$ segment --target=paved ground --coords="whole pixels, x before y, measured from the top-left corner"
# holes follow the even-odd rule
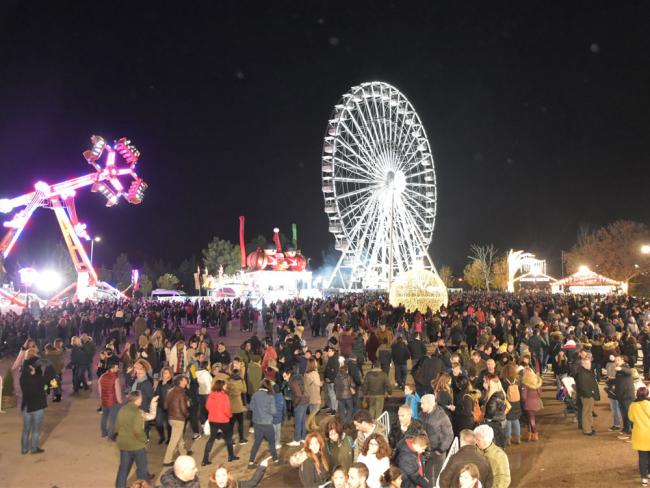
[[[41,455],[20,455],[20,437],[22,421],[17,408],[0,415],[0,437],[3,446],[0,450],[0,488],[66,488],[91,486],[100,488],[113,486],[118,462],[118,452],[113,444],[100,438],[97,396],[95,391],[73,398],[67,393],[61,403],[50,404],[46,412],[41,446],[47,451]],[[598,417],[595,424],[598,434],[594,437],[582,436],[572,418],[564,418],[562,404],[554,400],[554,389],[549,381],[544,394],[545,408],[539,417],[540,441],[514,446],[508,450],[512,471],[513,487],[610,487],[640,486],[636,452],[631,449],[631,445],[616,439],[616,434],[605,432],[611,423],[608,404],[602,400],[597,406]],[[270,467],[261,487],[300,486],[296,470],[287,465],[279,467]],[[163,472],[162,461],[164,446],[157,446],[157,432],[151,431],[152,443],[149,449],[149,470],[159,475]],[[241,460],[231,464],[239,479],[245,479],[253,474],[245,468],[252,441],[235,449]],[[226,460],[225,446],[217,441],[218,446],[213,449],[213,467]],[[235,329],[226,340],[229,347],[236,348],[246,337]],[[205,442],[204,437],[194,443],[195,459],[200,460]],[[207,485],[211,466],[199,470],[202,487]],[[283,433],[283,442],[289,442],[292,429],[288,424]],[[285,460],[296,448],[282,447],[281,456]],[[70,392],[69,372],[64,379],[64,392]],[[0,371],[5,371],[9,361],[3,359],[0,363]],[[258,455],[258,461],[267,455],[264,446]],[[322,341],[308,340],[321,347]]]

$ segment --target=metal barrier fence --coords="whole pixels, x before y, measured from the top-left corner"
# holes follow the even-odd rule
[[[389,416],[388,411],[384,411],[377,419],[377,422],[383,425],[385,429],[386,433],[386,436],[388,436],[390,432],[390,420]]]

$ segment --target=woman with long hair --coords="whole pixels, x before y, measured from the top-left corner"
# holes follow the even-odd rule
[[[402,483],[402,479],[401,472],[399,468],[395,466],[390,466],[381,476],[380,480],[382,488],[401,488]]]
[[[632,434],[632,448],[638,451],[639,461],[639,468],[643,486],[647,486],[650,467],[650,402],[648,398],[649,392],[648,387],[640,387],[636,393],[636,399],[630,406],[628,412],[628,419],[633,423]]]
[[[240,459],[235,456],[233,444],[233,434],[232,427],[230,420],[232,416],[230,402],[227,392],[227,385],[224,380],[218,379],[212,384],[212,392],[208,397],[206,404],[206,409],[208,412],[208,420],[210,424],[210,436],[206,444],[203,457],[202,466],[211,464],[210,458],[210,452],[220,430],[223,434],[228,454],[228,462]]]
[[[494,442],[498,447],[505,448],[505,441],[504,430],[506,419],[506,396],[500,379],[494,374],[486,374],[483,385],[485,390],[484,416],[486,423],[492,427],[494,431]]]
[[[391,450],[385,437],[382,434],[374,433],[367,437],[361,449],[361,452],[356,461],[364,463],[368,467],[369,473],[367,480],[367,486],[370,488],[381,488],[381,484],[380,480],[381,476],[390,466],[390,462]]]
[[[320,409],[321,401],[321,388],[323,384],[318,371],[318,365],[316,359],[310,358],[307,362],[307,368],[305,372],[304,379],[305,392],[309,399],[309,414],[306,420],[306,427],[309,432],[317,429],[316,416]]]
[[[306,454],[306,458],[301,464],[299,468],[299,473],[300,479],[304,488],[317,488],[326,482],[329,476],[329,466],[325,449],[325,442],[320,434],[315,432],[307,435],[305,439],[304,450]]]
[[[542,382],[542,378],[535,373],[530,367],[524,369],[522,377],[522,390],[521,399],[523,403],[523,408],[528,420],[528,441],[538,441],[538,433],[536,425],[536,417],[537,413],[542,407],[541,396]]]
[[[269,461],[272,457],[266,457],[260,464],[252,478],[249,480],[237,480],[233,474],[229,472],[227,467],[222,464],[218,466],[208,481],[211,488],[256,488],[260,483],[268,466]]]
[[[453,393],[451,385],[451,376],[445,372],[439,374],[438,378],[432,381],[432,386],[434,394],[436,398],[436,404],[442,408],[452,421],[453,414],[455,407],[453,403]]]
[[[506,399],[509,403],[511,408],[506,414],[506,419],[504,432],[505,436],[505,443],[507,447],[511,442],[519,445],[521,433],[520,419],[522,412],[520,387],[517,366],[512,362],[508,362],[501,371],[501,382],[506,395]]]

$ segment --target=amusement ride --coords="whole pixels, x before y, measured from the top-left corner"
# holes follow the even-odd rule
[[[328,122],[322,153],[322,190],[324,198],[324,208],[329,220],[329,231],[335,236],[335,249],[342,252],[340,258],[325,287],[349,290],[360,289],[390,289],[395,276],[415,268],[436,271],[428,252],[433,233],[436,214],[436,176],[431,148],[422,121],[408,99],[396,87],[384,82],[368,82],[352,87],[336,104]]]
[[[40,181],[34,185],[34,190],[13,198],[0,199],[0,213],[14,215],[2,224],[8,230],[0,242],[0,252],[5,259],[9,256],[34,212],[39,208],[46,208],[54,211],[77,274],[77,280],[49,300],[53,303],[76,288],[75,297],[80,300],[124,296],[121,292],[107,283],[100,281],[84,247],[83,241],[91,241],[86,224],[81,222],[77,215],[75,204],[76,191],[89,187],[92,192],[101,194],[105,198],[107,207],[116,206],[122,197],[129,203],[137,205],[142,202],[147,185],[135,172],[140,153],[130,140],[124,137],[117,140],[111,146],[100,136],[93,135],[91,139],[92,147],[84,152],[83,156],[94,171],[85,175],[53,184]],[[0,289],[0,296],[21,307],[27,305],[16,295]]]

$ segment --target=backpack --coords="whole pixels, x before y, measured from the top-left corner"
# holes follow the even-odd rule
[[[520,393],[519,388],[516,382],[510,383],[511,382],[507,380],[508,384],[506,395],[506,400],[511,403],[518,402],[520,401]]]
[[[479,400],[478,399],[466,394],[465,396],[469,396],[472,400],[473,401],[472,412],[472,417],[475,424],[479,424],[483,421],[484,415],[484,413],[479,404]]]

